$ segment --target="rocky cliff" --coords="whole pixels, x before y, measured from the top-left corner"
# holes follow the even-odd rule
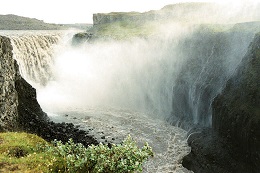
[[[173,88],[172,107],[173,107],[172,114],[169,118],[173,123],[177,117],[177,121],[185,122],[189,121],[193,124],[210,127],[211,125],[211,117],[212,111],[210,106],[214,98],[221,90],[226,81],[233,72],[245,54],[249,44],[253,37],[253,34],[249,33],[233,32],[215,32],[199,29],[197,32],[179,42],[177,52],[181,54],[184,61],[177,79],[174,84]]]
[[[260,168],[260,107],[260,83],[259,79],[260,73],[260,35],[258,34],[252,42],[246,55],[238,68],[236,72],[228,82],[225,88],[220,95],[216,97],[213,103],[213,129],[221,136],[226,138],[234,145],[237,150],[233,151],[238,154],[244,161],[252,165],[250,172],[259,172]]]
[[[190,154],[184,158],[183,163],[184,166],[196,172],[211,173],[217,173],[221,172],[226,173],[246,173],[258,173],[260,169],[260,111],[259,107],[260,101],[260,84],[259,80],[260,70],[260,36],[258,33],[250,45],[246,54],[243,58],[235,72],[227,82],[222,91],[214,100],[212,104],[212,123],[213,127],[191,135],[188,141],[192,149]]]
[[[19,78],[17,67],[15,60],[13,60],[12,55],[12,48],[10,40],[6,37],[1,36],[0,39],[0,87],[1,85],[0,94],[0,128],[2,130],[6,130],[17,129],[18,125],[17,123],[18,113],[17,106],[18,108],[18,97],[17,92],[15,88],[15,81],[18,77]]]
[[[92,144],[97,144],[97,141],[93,137],[88,135],[88,132],[75,128],[73,124],[69,124],[63,123],[60,124],[49,121],[47,114],[43,112],[37,100],[36,95],[36,90],[26,81],[22,78],[20,74],[18,65],[14,59],[13,60],[12,45],[9,37],[0,36],[0,84],[1,88],[0,93],[0,132],[5,131],[24,131],[36,134],[40,136],[49,141],[56,139],[61,141],[66,142],[71,138],[76,142],[79,142],[86,146]]]
[[[35,116],[40,120],[46,120],[47,118],[46,114],[42,110],[39,105],[36,99],[36,90],[29,85],[21,76],[19,72],[19,68],[16,62],[13,58],[12,47],[10,39],[4,36],[0,36],[0,80],[1,89],[0,93],[1,99],[0,107],[1,111],[0,118],[1,116],[0,123],[0,127],[2,131],[6,131],[13,130],[11,131],[19,130],[23,129],[23,125],[30,121],[31,116]]]

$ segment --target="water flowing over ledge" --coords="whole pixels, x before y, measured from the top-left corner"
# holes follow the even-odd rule
[[[12,43],[14,56],[20,64],[22,75],[26,77],[28,81],[37,88],[38,98],[44,110],[53,111],[48,114],[51,119],[64,122],[72,122],[78,127],[89,131],[89,128],[93,129],[91,134],[97,138],[101,142],[106,142],[110,139],[110,142],[120,143],[130,133],[140,145],[147,141],[153,148],[156,154],[154,158],[147,162],[144,166],[144,172],[169,172],[173,171],[180,172],[191,172],[181,166],[182,158],[190,152],[190,148],[187,144],[185,131],[164,122],[162,118],[158,119],[159,113],[163,116],[164,110],[171,109],[164,106],[171,106],[171,101],[167,99],[159,104],[161,101],[155,99],[163,99],[156,91],[169,88],[169,93],[161,93],[166,97],[171,95],[171,84],[164,86],[160,86],[162,80],[167,81],[171,73],[163,79],[158,80],[157,72],[149,74],[147,70],[154,69],[160,70],[164,67],[160,73],[165,73],[167,69],[171,70],[172,63],[167,64],[168,60],[161,55],[159,65],[157,65],[157,56],[150,57],[151,54],[146,55],[146,59],[142,60],[137,57],[133,60],[131,55],[125,59],[118,58],[130,47],[129,43],[109,44],[111,50],[106,52],[101,53],[106,56],[101,59],[90,59],[84,55],[83,57],[76,57],[89,52],[81,49],[71,47],[70,42],[64,43],[60,36],[52,33],[46,35],[42,34],[37,34],[17,36],[10,36]],[[108,96],[114,99],[113,106],[118,105],[121,101],[126,100],[131,96],[130,105],[133,110],[129,111],[122,109],[93,109],[85,110],[81,108],[88,106],[87,101],[79,98],[88,99],[87,94],[85,97],[83,88],[92,89],[83,83],[90,85],[91,79],[88,75],[90,71],[92,76],[97,74],[103,81],[102,75],[105,73],[100,73],[100,66],[109,72],[108,81],[115,73],[111,73],[107,67],[107,62],[110,62],[109,67],[114,72],[122,72],[123,74],[118,73],[118,78],[125,86],[122,91],[119,85],[116,89],[106,84],[104,87],[110,87],[105,91],[112,92]],[[135,95],[125,94],[131,90],[132,82],[144,84],[147,81],[153,82],[148,85],[143,85],[148,88],[146,93],[141,86],[136,87]],[[73,99],[58,100],[54,97],[60,97],[59,92],[63,92],[65,96],[73,96],[73,93],[65,92],[70,88],[82,95],[80,96],[76,94]],[[146,41],[140,40],[133,50],[138,54],[141,49],[137,46],[146,47],[147,51],[151,50]],[[66,112],[57,117],[51,116],[55,110],[70,111],[78,106],[82,109],[73,112]],[[134,110],[148,110],[153,106],[155,106],[152,114],[138,112]],[[133,69],[137,69],[142,73],[146,75],[145,78],[139,78]],[[122,49],[118,55],[112,54],[115,57],[111,57],[111,51],[117,48]],[[86,45],[91,49],[96,50],[97,46]],[[89,62],[91,67],[92,71],[85,67]],[[151,84],[158,88],[148,89]],[[124,78],[132,75],[136,75],[126,80]],[[67,89],[59,90],[62,85]],[[122,69],[119,63],[126,65]],[[42,79],[46,79],[46,83],[42,83]],[[55,91],[50,93],[49,87]],[[117,92],[124,94],[122,98]],[[98,93],[92,95],[88,93],[89,97],[94,96]],[[120,104],[123,107],[129,104]],[[60,58],[56,53],[61,53]],[[159,45],[153,45],[155,49]],[[139,63],[139,67],[133,67]],[[84,85],[78,88],[80,83]],[[66,118],[64,114],[70,115]],[[130,61],[133,64],[126,64]],[[77,96],[79,100],[74,100]],[[64,101],[69,103],[64,105]],[[154,120],[153,116],[158,116]],[[67,71],[70,68],[75,69]],[[143,102],[137,99],[143,99]],[[146,99],[151,101],[145,102]],[[167,46],[164,50],[168,50]],[[31,54],[34,56],[26,56]],[[108,103],[108,101],[100,103]],[[159,105],[155,105],[156,101]],[[94,86],[99,86],[94,83]],[[137,93],[141,94],[138,97]],[[113,94],[117,95],[114,98]],[[131,71],[129,67],[133,68]],[[143,104],[138,106],[141,102]]]
[[[172,34],[144,39],[136,39],[124,41],[105,41],[90,43],[86,42],[75,48],[71,43],[71,37],[56,35],[46,38],[44,34],[36,36],[39,40],[32,36],[10,36],[14,47],[14,54],[19,55],[19,51],[24,50],[35,55],[38,59],[31,55],[29,60],[16,55],[18,61],[26,65],[21,66],[22,75],[27,76],[26,67],[33,69],[32,74],[38,78],[27,78],[37,88],[38,100],[45,111],[59,114],[62,121],[71,121],[81,128],[93,128],[93,134],[103,142],[117,138],[118,142],[125,136],[130,133],[140,142],[144,140],[151,142],[157,153],[156,157],[145,165],[145,171],[169,172],[173,171],[182,172],[189,172],[181,166],[182,158],[191,151],[186,142],[187,132],[165,123],[164,119],[168,119],[170,123],[189,121],[193,124],[198,124],[202,126],[211,126],[211,104],[214,98],[221,90],[242,59],[252,38],[252,34],[230,33],[216,33],[205,30],[185,28],[175,25],[176,34]],[[21,43],[25,37],[32,46],[28,47]],[[41,77],[46,80],[42,83],[37,80]],[[40,45],[47,45],[45,51]],[[109,107],[106,109],[96,109],[99,107]],[[85,109],[93,106],[94,109]],[[19,45],[24,49],[18,49]],[[112,132],[116,134],[113,138]],[[41,39],[44,43],[39,43]],[[68,113],[68,117],[63,116]]]

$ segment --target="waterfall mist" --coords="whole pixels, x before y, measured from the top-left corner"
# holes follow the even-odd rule
[[[12,37],[14,48],[14,54],[18,62],[22,74],[33,86],[37,88],[38,100],[45,111],[50,112],[65,112],[75,108],[80,110],[94,107],[111,108],[139,111],[152,114],[170,120],[170,122],[187,121],[205,126],[211,126],[211,104],[215,96],[219,93],[242,59],[253,36],[255,31],[247,32],[247,26],[258,26],[259,13],[259,3],[229,4],[222,5],[206,4],[187,4],[179,9],[179,5],[166,7],[160,14],[164,21],[155,19],[157,33],[147,38],[131,38],[124,40],[97,40],[84,43],[76,47],[71,44],[72,33],[61,36],[55,35],[48,37],[42,35],[26,37]],[[240,22],[252,22],[244,24],[236,24]]]
[[[148,113],[159,114],[162,116],[170,114],[172,105],[172,86],[182,60],[175,55],[178,42],[180,35],[177,34],[167,38],[133,39],[126,41],[105,41],[92,44],[87,42],[79,47],[73,47],[69,41],[61,45],[60,53],[55,57],[54,66],[54,81],[48,83],[46,87],[38,89],[38,100],[46,111],[66,111],[72,109],[82,109],[92,107],[111,107],[119,109],[124,109],[140,111]],[[178,31],[184,36],[187,31],[183,29]],[[176,24],[175,30],[180,29]]]

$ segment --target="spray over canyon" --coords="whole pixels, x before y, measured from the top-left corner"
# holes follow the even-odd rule
[[[189,153],[191,149],[188,145],[187,140],[193,127],[210,128],[215,125],[212,106],[215,99],[225,88],[247,54],[251,43],[260,28],[259,17],[259,4],[252,4],[228,6],[204,3],[186,3],[166,6],[160,10],[141,13],[123,13],[93,14],[94,26],[75,43],[75,31],[20,31],[22,32],[1,31],[0,35],[4,35],[10,38],[13,49],[13,58],[17,61],[21,75],[37,90],[37,99],[45,112],[55,121],[60,122],[64,121],[73,123],[86,130],[92,129],[92,135],[96,136],[100,142],[120,142],[127,134],[131,134],[140,144],[144,141],[150,142],[155,152],[155,158],[147,162],[144,166],[144,172],[191,172],[181,165],[183,157]]]

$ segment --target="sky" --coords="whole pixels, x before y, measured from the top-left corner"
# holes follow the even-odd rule
[[[142,12],[152,10],[157,10],[161,8],[166,5],[171,4],[183,2],[214,2],[214,0],[94,0],[89,1],[85,0],[4,0],[0,6],[0,14],[13,14],[26,17],[35,18],[42,20],[49,23],[58,23],[62,24],[71,23],[92,23],[92,17],[93,13],[123,12],[132,11],[137,11]],[[215,0],[217,2],[237,2],[240,0]],[[259,1],[257,0],[243,0],[247,2],[250,1]]]

